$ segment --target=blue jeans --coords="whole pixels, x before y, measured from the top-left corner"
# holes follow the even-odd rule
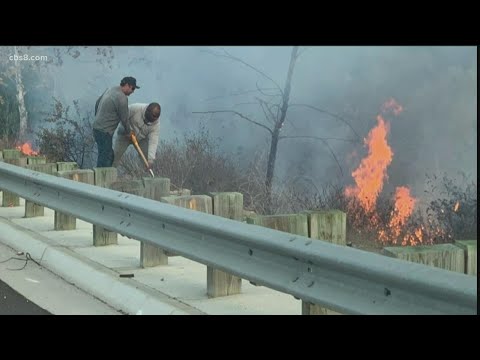
[[[112,142],[113,136],[108,133],[95,129],[93,129],[94,138],[97,144],[98,152],[97,167],[111,167],[113,163],[114,157],[114,153],[112,147]]]

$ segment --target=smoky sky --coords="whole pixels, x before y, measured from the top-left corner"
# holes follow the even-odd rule
[[[352,184],[351,173],[366,153],[363,140],[374,125],[382,104],[393,97],[405,108],[401,115],[387,119],[390,124],[389,143],[395,155],[388,171],[387,190],[397,186],[410,186],[418,193],[422,191],[426,173],[469,173],[475,180],[477,175],[477,56],[475,47],[320,46],[316,47],[300,47],[301,54],[294,69],[290,99],[290,104],[308,104],[339,116],[350,124],[355,133],[345,123],[327,114],[299,106],[288,108],[286,125],[282,129],[283,136],[311,136],[358,141],[354,143],[341,140],[327,140],[328,146],[321,141],[309,139],[283,139],[279,145],[276,168],[277,179],[299,175],[313,180],[318,184],[328,181],[339,181],[346,184]],[[269,150],[269,132],[230,113],[212,114],[191,114],[195,111],[233,110],[270,127],[257,99],[279,103],[276,87],[284,88],[292,48],[288,46],[272,47],[267,46],[203,47],[176,46],[128,47],[113,47],[114,56],[110,68],[100,63],[94,48],[80,48],[80,55],[76,59],[65,57],[63,65],[49,70],[51,94],[68,103],[76,99],[84,109],[92,109],[96,99],[106,88],[117,85],[123,76],[134,76],[141,88],[129,97],[129,103],[144,102],[158,102],[162,105],[161,140],[171,139],[188,131],[197,131],[203,124],[214,137],[220,138],[222,152],[239,154],[245,163],[252,159],[255,152]],[[256,68],[259,72],[237,61],[211,54],[223,50]],[[342,168],[343,177],[331,152],[335,154]],[[38,48],[39,55],[50,50]],[[265,94],[256,91],[258,86]]]

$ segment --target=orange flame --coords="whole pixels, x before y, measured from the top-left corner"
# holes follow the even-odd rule
[[[395,197],[395,208],[394,213],[390,221],[390,226],[394,228],[399,234],[399,227],[403,225],[405,221],[413,212],[416,199],[410,195],[410,189],[406,187],[397,187]]]
[[[383,189],[384,181],[388,179],[387,170],[393,159],[394,154],[387,141],[390,129],[389,124],[382,115],[388,114],[399,115],[404,109],[392,97],[381,106],[381,113],[377,117],[377,125],[369,133],[364,142],[369,154],[363,159],[358,167],[352,174],[355,182],[355,186],[350,186],[345,189],[345,196],[356,199],[367,215],[367,228],[376,232],[379,240],[384,243],[389,242],[395,244],[400,241],[402,245],[415,245],[424,241],[426,231],[422,226],[407,234],[402,233],[409,218],[413,213],[417,200],[411,196],[409,187],[397,187],[394,199],[394,209],[387,224],[383,226],[381,220],[375,209],[377,199]],[[360,215],[354,215],[359,212],[354,207],[354,202],[350,202],[350,208],[356,220],[361,219]]]
[[[389,124],[383,119],[381,115],[377,115],[377,119],[378,125],[371,130],[364,142],[368,149],[368,155],[361,162],[360,166],[352,173],[356,186],[346,188],[345,193],[348,198],[352,196],[356,197],[366,212],[370,212],[374,209],[376,200],[383,188],[384,179],[387,178],[386,170],[393,158],[393,152],[387,142],[387,137],[389,130]]]
[[[416,200],[410,195],[410,189],[406,187],[396,187],[394,211],[392,212],[390,221],[388,226],[390,230],[393,237],[393,241],[399,238],[403,227],[406,221],[410,216],[413,212]],[[407,242],[411,242],[411,240]]]
[[[16,147],[16,149],[21,151],[24,155],[35,156],[39,154],[38,152],[34,151],[33,150],[30,144],[31,143],[26,142],[26,143]]]

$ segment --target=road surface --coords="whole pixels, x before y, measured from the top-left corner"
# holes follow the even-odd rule
[[[21,254],[0,242],[0,315],[34,314],[43,315],[53,314],[58,315],[120,315],[121,313],[98,299],[69,283],[47,269],[30,260],[26,262],[26,254]]]
[[[50,315],[52,314],[43,309],[26,298],[17,292],[4,282],[0,280],[0,315]]]

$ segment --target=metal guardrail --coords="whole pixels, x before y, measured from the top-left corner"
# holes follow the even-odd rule
[[[17,194],[26,199],[133,238],[144,241],[203,264],[211,266],[250,281],[345,314],[477,314],[477,281],[475,277],[401,260],[253,225],[246,224],[132,195],[52,176],[0,162],[0,188]]]

